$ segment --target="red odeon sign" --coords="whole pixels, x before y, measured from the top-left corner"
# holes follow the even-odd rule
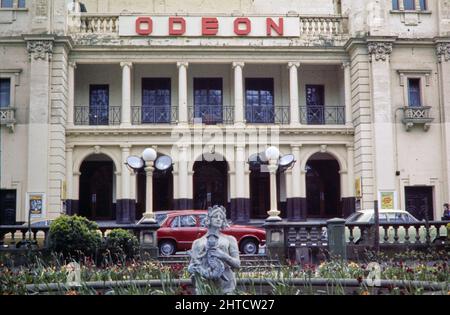
[[[299,20],[295,17],[201,17],[191,16],[187,17],[175,16],[119,16],[119,35],[124,36],[206,36],[230,37],[239,36],[274,37],[280,37],[299,36]]]

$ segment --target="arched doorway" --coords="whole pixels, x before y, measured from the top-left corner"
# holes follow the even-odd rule
[[[153,212],[168,210],[173,210],[173,167],[163,172],[155,169],[153,176]],[[145,211],[146,199],[146,191],[147,187],[146,180],[146,175],[145,170],[143,170],[137,174],[137,193],[136,214],[136,218],[140,219]],[[158,157],[160,156],[158,153]]]
[[[270,210],[270,174],[267,168],[267,165],[257,165],[255,166],[251,166],[250,171],[250,215],[251,219],[265,219],[269,216],[267,212]],[[280,174],[278,171],[277,176],[277,194],[278,208],[281,212],[281,216],[285,217],[285,212],[282,206],[280,199]]]
[[[339,164],[335,158],[329,154],[325,153],[315,153],[308,161],[306,165],[306,184],[307,206],[307,214],[309,218],[323,218],[342,217],[342,213],[340,200],[341,190],[340,183]]]
[[[95,154],[87,157],[80,166],[80,173],[81,171],[79,189],[80,194],[79,207],[79,214],[86,217],[91,220],[114,220],[116,215],[115,206],[115,194],[116,180],[114,174],[114,162],[107,155],[101,154]]]
[[[193,181],[194,207],[196,209],[206,209],[211,206],[218,205],[228,208],[228,165],[226,161],[207,161],[203,160],[195,162],[193,169],[194,170]]]

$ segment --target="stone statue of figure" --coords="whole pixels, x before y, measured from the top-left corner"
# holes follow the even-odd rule
[[[226,219],[226,211],[224,207],[215,206],[208,209],[208,214],[205,220],[205,224],[209,231],[202,237],[194,241],[190,254],[191,258],[188,270],[194,278],[197,295],[205,293],[201,289],[202,285],[206,284],[212,287],[209,293],[224,294],[233,294],[236,287],[236,278],[233,270],[238,269],[240,265],[239,249],[236,239],[232,236],[226,235],[220,232],[223,228],[228,227],[228,223]]]

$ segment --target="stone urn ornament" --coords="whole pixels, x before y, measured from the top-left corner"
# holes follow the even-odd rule
[[[209,231],[202,237],[194,241],[191,251],[189,253],[191,259],[188,270],[192,276],[197,295],[209,294],[233,294],[236,287],[236,280],[234,271],[240,267],[239,249],[236,239],[232,236],[221,233],[221,230],[229,226],[226,217],[226,208],[219,206],[209,207],[205,225]]]

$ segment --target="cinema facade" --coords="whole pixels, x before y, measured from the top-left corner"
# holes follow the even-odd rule
[[[54,218],[62,213],[79,214],[98,221],[135,222],[145,211],[147,173],[132,172],[125,162],[129,156],[141,156],[144,149],[150,147],[172,158],[173,164],[169,171],[152,173],[154,210],[204,209],[213,204],[225,205],[232,220],[242,222],[266,218],[270,205],[269,174],[264,166],[247,162],[270,146],[277,146],[282,154],[295,156],[295,165],[277,172],[278,207],[283,218],[294,221],[347,216],[357,209],[371,209],[375,200],[379,200],[381,207],[406,209],[419,218],[441,219],[443,202],[450,200],[450,10],[448,1],[361,1],[357,0],[275,1],[136,1],[84,0],[87,13],[67,6],[67,1],[12,1],[1,1],[0,25],[1,223],[25,222],[31,207],[34,218]]]

